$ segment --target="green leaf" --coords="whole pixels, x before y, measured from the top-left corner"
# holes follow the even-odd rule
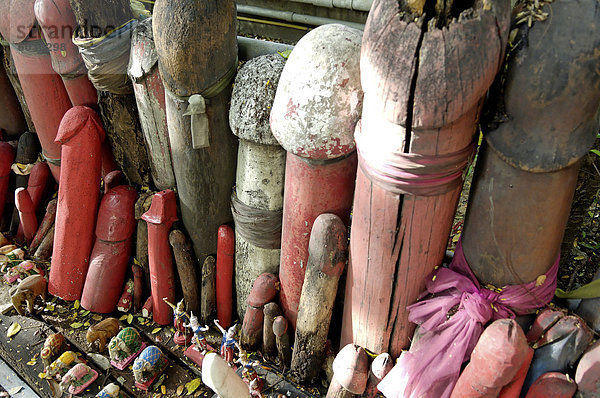
[[[77,329],[83,326],[84,326],[84,324],[79,322],[75,322],[71,324],[70,323],[70,327],[74,329]]]
[[[158,333],[163,329],[159,327],[154,329],[153,329],[151,333],[154,334]]]
[[[193,380],[187,383],[186,382],[187,393],[188,395],[193,394],[200,385],[201,383],[201,379],[199,378],[197,378]]]
[[[600,151],[595,149],[592,149],[589,151],[597,155],[598,156],[600,156]]]
[[[286,59],[288,59],[292,51],[293,50],[289,49],[284,51],[279,52],[278,50],[278,53],[279,55]]]
[[[132,314],[128,314],[127,317],[127,323],[130,324],[131,324],[133,320],[133,316]]]
[[[75,310],[76,308],[76,310],[80,308],[80,302],[79,300],[75,300],[74,304],[73,306]]]
[[[15,322],[13,322],[9,328],[7,332],[7,337],[10,338],[17,334],[21,329],[21,325],[19,323]]]

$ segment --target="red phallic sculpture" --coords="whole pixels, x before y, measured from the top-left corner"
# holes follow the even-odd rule
[[[12,165],[14,160],[15,154],[14,148],[7,142],[0,142],[0,221],[3,215],[9,184],[9,178],[11,170]]]
[[[362,32],[340,25],[325,25],[314,30],[302,38],[290,56],[281,75],[270,118],[270,125],[274,136],[288,153],[286,163],[279,279],[281,283],[280,302],[285,316],[295,330],[299,303],[307,265],[310,233],[315,220],[321,213],[334,213],[347,225],[349,221],[355,182],[357,162],[353,132],[361,114],[363,93],[360,84],[359,63]]]
[[[19,1],[13,0],[2,0],[0,4],[0,32],[5,40],[9,41],[14,62],[35,129],[43,149],[43,155],[48,160],[50,169],[54,177],[58,182],[60,175],[60,161],[61,151],[60,144],[55,141],[61,120],[66,111],[70,109],[72,105],[61,78],[53,70],[50,56],[47,45],[40,36],[35,25],[34,0]]]
[[[177,206],[175,193],[171,190],[164,190],[154,195],[150,209],[142,215],[142,219],[148,223],[148,256],[152,297],[152,304],[153,320],[160,325],[166,325],[170,323],[173,317],[172,308],[162,300],[166,297],[169,302],[175,302],[173,258],[168,238],[172,224],[177,220]]]
[[[92,248],[100,189],[101,153],[101,144],[105,137],[105,133],[98,115],[90,107],[76,106],[68,111],[61,122],[56,141],[62,145],[62,161],[61,178],[64,178],[59,186],[55,228],[55,236],[48,289],[50,293],[66,300],[80,299],[89,264],[90,253]]]
[[[24,237],[27,242],[31,242],[38,228],[38,223],[36,215],[35,208],[29,193],[25,188],[18,188],[15,192],[15,204],[18,211],[21,224],[20,224],[23,228]]]
[[[134,206],[138,196],[135,188],[125,185],[118,185],[110,189],[101,199],[96,226],[96,238],[90,259],[90,267],[87,274],[80,305],[87,310],[100,313],[109,313],[115,311],[119,300],[132,250],[132,237],[137,224],[134,215]]]
[[[70,4],[68,0],[36,0],[34,7],[35,15],[42,31],[49,50],[53,69],[62,77],[63,83],[73,106],[83,105],[98,110],[98,92],[87,76],[87,70],[77,47],[72,40],[73,34],[77,28],[77,23]],[[112,153],[109,143],[105,141],[102,146],[102,177],[110,172],[117,169],[117,165]]]
[[[232,324],[233,300],[233,275],[235,247],[235,235],[233,229],[226,225],[221,225],[218,230],[217,248],[216,273],[216,289],[217,311],[217,317],[222,327],[227,328]]]

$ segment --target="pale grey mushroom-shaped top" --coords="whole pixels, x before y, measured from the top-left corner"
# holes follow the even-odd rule
[[[269,117],[281,74],[285,65],[286,58],[276,53],[261,56],[251,59],[240,68],[236,77],[233,90],[229,115],[229,121],[233,133],[240,138],[257,143],[268,145],[280,145],[272,134],[269,122]]]
[[[271,126],[273,133],[284,149],[296,155],[313,159],[331,159],[346,155],[355,150],[354,131],[362,112],[363,94],[360,78],[360,56],[362,31],[338,24],[322,25],[308,33],[297,43],[288,60],[282,74],[271,114]]]

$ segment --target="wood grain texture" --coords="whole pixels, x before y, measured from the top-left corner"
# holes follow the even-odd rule
[[[508,1],[484,2],[476,5],[479,9],[466,11],[441,29],[400,11],[397,1],[375,0],[366,26],[361,55],[361,76],[365,97],[362,125],[363,134],[373,142],[379,142],[380,157],[388,156],[391,151],[427,155],[441,155],[465,149],[473,140],[483,97],[499,69],[507,39],[510,5]],[[444,194],[430,197],[392,194],[372,182],[359,166],[354,200],[349,269],[346,284],[342,345],[353,342],[376,353],[389,352],[395,358],[406,347],[415,327],[409,322],[406,306],[415,302],[424,288],[425,277],[442,261],[461,187]]]

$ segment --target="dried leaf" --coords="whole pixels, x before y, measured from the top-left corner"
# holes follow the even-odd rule
[[[182,395],[185,388],[185,386],[183,385],[181,385],[177,388],[176,393],[179,397],[180,396]]]
[[[189,395],[193,394],[195,390],[196,391],[197,390],[201,383],[201,379],[199,378],[197,378],[193,380],[187,383],[186,382],[187,394]]]
[[[29,360],[31,361],[27,362],[27,365],[32,366],[36,365],[37,361],[35,360]]]
[[[133,316],[132,314],[128,314],[127,317],[127,323],[130,324],[131,324],[133,320]]]
[[[166,389],[165,385],[161,385],[160,390],[161,388],[161,392],[163,395],[166,394]]]
[[[13,322],[9,328],[7,332],[7,337],[10,338],[17,334],[21,329],[21,325],[16,322]]]
[[[55,310],[55,305],[48,303],[47,302],[45,309],[46,310],[52,312]]]
[[[81,313],[82,316],[86,316],[90,314],[90,311],[88,310],[86,310],[82,312]]]
[[[154,334],[158,333],[163,329],[159,327],[154,329],[153,329],[151,333]]]
[[[70,326],[71,328],[76,329],[80,328],[80,327],[84,326],[84,324],[79,322],[73,322],[75,323],[71,323]]]
[[[74,304],[73,305],[74,309],[76,309],[76,310],[80,308],[80,304],[79,300],[75,300]]]
[[[96,314],[92,316],[92,319],[95,321],[100,321],[102,320],[102,316],[97,314]]]
[[[89,321],[85,321],[83,325],[83,326],[88,327],[90,326],[90,322]]]
[[[127,320],[127,313],[126,315],[122,315],[119,319],[121,321],[125,320],[126,318]]]

